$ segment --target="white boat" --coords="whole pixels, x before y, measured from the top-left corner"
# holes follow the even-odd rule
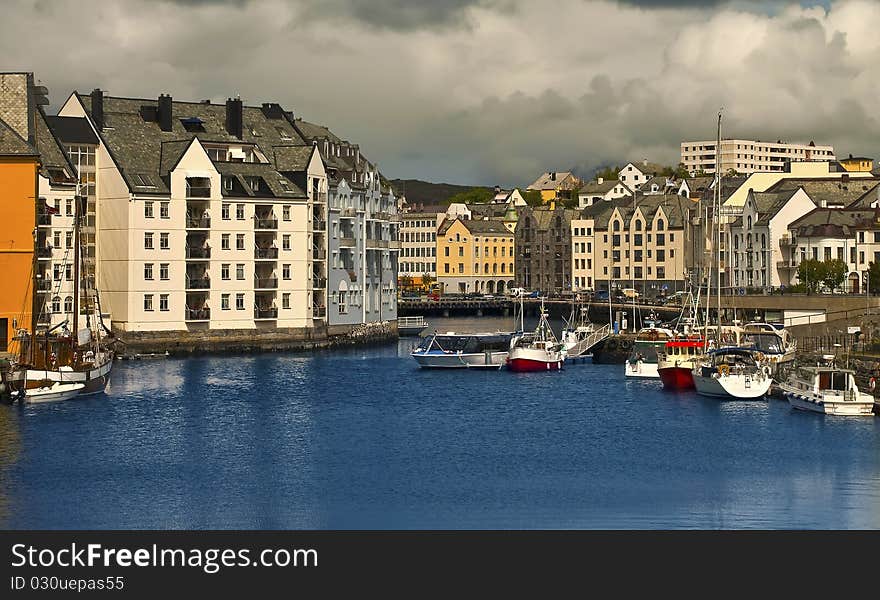
[[[53,382],[45,386],[29,388],[25,390],[24,403],[39,403],[61,401],[70,399],[79,395],[81,391],[85,388],[85,384],[81,383],[65,383]]]
[[[658,367],[659,355],[665,351],[666,343],[674,337],[674,333],[669,329],[650,326],[639,331],[633,344],[632,350],[625,364],[625,376],[637,378],[659,378]]]
[[[397,327],[399,336],[418,336],[423,330],[427,328],[429,324],[425,321],[424,316],[409,316],[405,317],[398,317],[397,322]]]
[[[420,345],[411,353],[411,357],[423,368],[501,368],[505,363],[513,334],[500,332],[494,333],[463,333],[448,332],[431,334],[425,337]]]
[[[754,352],[742,347],[725,347],[710,351],[704,359],[692,371],[696,390],[700,395],[724,399],[758,399],[764,397],[771,385],[770,367],[757,361]]]
[[[757,321],[748,323],[742,326],[740,345],[761,353],[774,370],[777,365],[794,360],[796,352],[796,342],[782,325],[777,325]]]
[[[825,365],[799,367],[785,382],[778,385],[793,408],[800,410],[816,412],[828,415],[861,416],[873,416],[874,399],[871,394],[860,391],[856,383],[854,371],[836,367],[832,357],[825,357],[829,363]]]
[[[542,297],[541,312],[539,322],[534,332],[528,333],[520,332],[511,339],[509,355],[506,362],[509,370],[516,372],[527,372],[561,370],[566,357],[565,347],[556,338],[548,322]]]

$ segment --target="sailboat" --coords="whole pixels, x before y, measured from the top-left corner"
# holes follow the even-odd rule
[[[506,363],[509,370],[517,372],[525,372],[561,370],[566,357],[565,347],[556,338],[549,324],[544,306],[544,301],[542,297],[540,319],[534,332],[530,333],[520,332],[512,338],[510,349]],[[521,308],[522,312],[522,295],[521,298]]]
[[[80,194],[79,185],[75,196],[73,268],[74,282],[72,318],[38,332],[37,272],[36,251],[34,255],[33,278],[34,300],[30,331],[20,330],[15,338],[19,345],[18,356],[10,371],[9,386],[19,400],[26,403],[63,400],[103,392],[109,381],[115,352],[111,347],[115,340],[108,344],[102,334],[112,335],[101,320],[100,301],[95,288],[83,289],[81,225],[85,212],[86,197]],[[91,312],[87,313],[85,327],[80,327],[80,302],[84,293],[91,294],[86,303]]]

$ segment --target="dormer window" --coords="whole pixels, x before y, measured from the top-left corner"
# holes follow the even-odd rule
[[[233,178],[228,176],[223,178],[223,187],[225,191],[227,191],[231,192],[233,189]]]
[[[256,176],[246,176],[245,180],[248,186],[252,191],[256,192],[260,190],[261,178]]]
[[[203,121],[197,117],[190,117],[188,118],[179,119],[184,128],[189,132],[205,132]]]
[[[289,181],[283,178],[279,180],[279,184],[283,191],[286,192],[292,193],[294,191]]]
[[[276,126],[276,130],[278,133],[281,139],[288,140],[292,139],[292,138],[287,130],[280,126]]]
[[[135,185],[141,187],[157,187],[150,176],[151,175],[140,173],[136,173],[132,175],[132,179]]]

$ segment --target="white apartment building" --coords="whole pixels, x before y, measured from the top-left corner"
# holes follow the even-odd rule
[[[639,162],[632,162],[628,163],[618,171],[618,181],[626,185],[632,191],[640,190],[643,184],[661,173],[663,167],[644,159]]]
[[[775,142],[767,142],[758,140],[725,139],[721,140],[721,172],[725,173],[732,169],[744,174],[756,172],[783,172],[787,162],[810,161],[816,160],[825,161],[836,160],[832,146],[824,145],[817,145],[813,142],[806,144],[798,144],[779,141]],[[681,162],[692,175],[701,171],[707,174],[715,174],[716,140],[710,141],[686,141],[681,143]]]
[[[95,154],[96,181],[97,281],[103,308],[112,314],[114,327],[122,331],[150,331],[224,329],[305,328],[324,322],[326,291],[314,283],[314,240],[326,240],[314,232],[315,210],[325,210],[326,172],[318,150],[304,143],[277,104],[245,108],[240,100],[228,99],[225,105],[206,102],[175,102],[165,94],[154,100],[110,97],[95,89],[89,97],[74,93],[61,108],[60,117],[87,117],[99,142]]]
[[[599,176],[596,181],[592,181],[584,185],[578,192],[578,208],[584,208],[590,206],[598,202],[611,200],[632,195],[632,190],[625,184],[619,181],[613,180],[605,180]]]
[[[422,276],[426,274],[436,280],[437,276],[436,265],[437,231],[446,217],[445,213],[402,213],[400,217],[400,255],[398,277],[411,277],[414,281],[421,282]]]

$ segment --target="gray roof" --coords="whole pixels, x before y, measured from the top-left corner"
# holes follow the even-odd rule
[[[695,203],[685,197],[675,194],[655,194],[651,195],[639,194],[635,197],[623,198],[600,202],[580,210],[580,219],[593,219],[595,230],[606,230],[616,208],[623,218],[625,227],[629,225],[637,207],[647,220],[646,229],[650,229],[655,215],[661,207],[668,220],[667,227],[672,228],[678,228],[682,227],[689,210],[694,207]]]
[[[452,225],[457,221],[461,221],[464,226],[473,234],[487,234],[513,236],[513,234],[501,221],[488,219],[476,219],[478,220],[462,219],[457,217],[453,219],[446,219],[441,226],[438,232],[439,236],[445,234]]]
[[[595,181],[591,181],[583,186],[578,192],[578,195],[595,194],[599,194],[604,195],[622,182],[615,180],[604,180],[601,184]]]
[[[574,175],[570,172],[546,172],[533,182],[527,189],[532,190],[556,190],[566,179],[570,177],[574,178]]]
[[[875,213],[873,209],[864,210],[864,209],[817,208],[806,215],[796,220],[790,224],[789,228],[796,231],[798,237],[818,237],[841,238],[851,238],[855,236],[855,229],[867,219],[872,219]]]
[[[797,192],[803,188],[798,188],[786,190],[778,192],[751,192],[758,214],[755,225],[767,225],[772,218],[776,215]]]
[[[38,153],[35,148],[22,138],[4,121],[0,118],[0,155],[8,156],[12,155],[19,156],[36,156]]]
[[[53,132],[41,107],[40,106],[35,115],[35,135],[37,148],[40,152],[41,168],[41,174],[49,178],[53,184],[70,185],[75,185],[77,180],[77,171],[76,166],[72,164],[66,152]]]
[[[810,178],[792,178],[790,179],[783,179],[768,189],[767,192],[776,192],[794,189],[801,187],[817,205],[827,204],[841,204],[848,206],[855,203],[878,184],[878,180],[857,178],[845,181],[841,178],[828,179]]]
[[[97,145],[99,141],[92,128],[85,117],[81,117],[45,116],[50,128],[58,139],[67,144],[84,144]]]
[[[101,135],[131,190],[145,194],[152,193],[165,195],[169,194],[168,181],[163,178],[178,160],[194,137],[205,143],[254,145],[271,161],[274,146],[299,145],[305,143],[287,118],[269,118],[260,107],[243,106],[242,110],[243,130],[241,140],[226,131],[226,105],[203,102],[172,102],[171,132],[162,131],[157,121],[149,116],[149,111],[157,106],[157,100],[104,96],[104,128]],[[295,171],[292,165],[270,165],[255,170],[266,180],[270,190],[274,193],[279,190],[278,178],[283,176],[277,171]],[[232,175],[244,175],[253,172],[255,163],[245,163],[214,161],[218,171]],[[152,175],[156,188],[140,187],[131,176],[137,173]],[[200,120],[204,131],[188,132],[180,120],[194,117]],[[306,197],[305,193],[291,181],[288,186],[294,191],[279,193],[280,197]],[[91,96],[77,95],[87,110],[91,114]]]

